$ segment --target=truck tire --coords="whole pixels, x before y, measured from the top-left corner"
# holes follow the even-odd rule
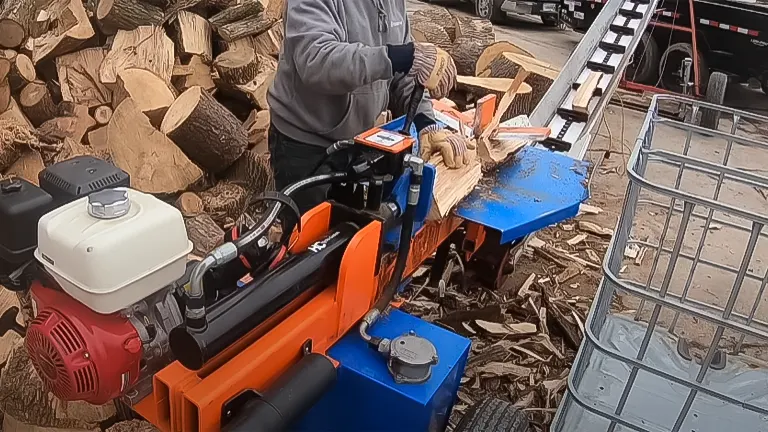
[[[502,24],[506,19],[506,13],[500,9],[504,1],[505,0],[475,0],[475,14],[480,18],[487,19],[496,24]]]
[[[454,432],[530,432],[530,424],[526,414],[521,409],[514,407],[511,403],[495,398],[487,398],[477,402],[469,408],[454,430]]]
[[[682,93],[682,77],[679,76],[678,72],[685,57],[693,58],[693,49],[691,43],[681,42],[669,46],[662,55],[659,64],[659,75],[662,88],[678,93]],[[693,78],[698,81],[699,89],[703,90],[707,88],[709,77],[709,69],[700,49],[698,55],[699,68],[700,76]]]
[[[658,67],[661,56],[660,50],[658,44],[648,31],[645,31],[633,54],[632,61],[627,67],[625,74],[625,78],[629,81],[644,84],[655,84],[657,80]]]
[[[540,17],[544,26],[551,27],[557,27],[559,22],[558,17],[555,15],[541,15]]]
[[[715,72],[710,76],[705,97],[705,102],[721,105],[724,103],[725,96],[729,81],[728,76],[721,72]],[[717,130],[719,125],[720,111],[705,108],[701,108],[701,113],[700,126],[710,129]]]

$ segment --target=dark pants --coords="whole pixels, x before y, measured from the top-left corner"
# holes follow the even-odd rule
[[[268,145],[271,158],[271,164],[277,190],[281,190],[291,184],[309,177],[313,175],[312,171],[315,167],[324,157],[326,153],[326,148],[296,141],[283,134],[271,124],[268,135]],[[325,200],[329,186],[323,185],[304,190],[292,195],[302,214],[321,203]],[[318,174],[343,170],[346,163],[346,156],[335,154],[314,174]]]

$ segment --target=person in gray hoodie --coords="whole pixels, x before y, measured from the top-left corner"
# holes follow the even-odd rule
[[[467,139],[443,130],[435,122],[429,97],[442,98],[455,85],[456,71],[453,61],[447,53],[431,44],[413,43],[404,0],[287,0],[284,19],[285,38],[274,81],[267,94],[271,118],[268,141],[277,190],[311,175],[311,171],[324,157],[326,148],[337,141],[349,139],[371,128],[381,112],[389,109],[396,116],[405,114],[415,83],[422,84],[427,90],[414,120],[421,143],[421,155],[427,160],[432,153],[440,152],[449,167],[456,168],[468,162]],[[294,197],[302,213],[325,200],[326,187],[301,192]],[[344,169],[346,155],[336,154],[317,172]]]

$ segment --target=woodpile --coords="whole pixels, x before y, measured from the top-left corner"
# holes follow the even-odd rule
[[[249,214],[250,196],[274,188],[265,138],[270,123],[266,92],[273,78],[283,40],[282,14],[285,0],[207,0],[203,1],[113,0],[17,0],[0,2],[0,176],[18,176],[38,184],[38,173],[48,165],[79,155],[93,155],[109,161],[130,174],[132,187],[155,195],[181,209],[196,255],[203,255],[223,242],[225,230]],[[141,421],[120,422],[113,403],[98,408],[84,403],[63,403],[44,389],[20,344],[21,337],[10,331],[0,341],[0,395],[4,431],[91,431],[148,432],[156,429]],[[0,288],[3,310],[16,315],[20,306],[15,294]]]

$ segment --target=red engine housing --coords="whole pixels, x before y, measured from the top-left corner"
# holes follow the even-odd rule
[[[143,350],[139,335],[129,320],[118,313],[109,315],[98,314],[62,291],[48,288],[36,281],[31,287],[31,294],[36,306],[36,316],[29,326],[25,339],[25,345],[35,369],[50,391],[61,400],[68,401],[82,400],[94,404],[103,404],[118,397],[139,379]]]

